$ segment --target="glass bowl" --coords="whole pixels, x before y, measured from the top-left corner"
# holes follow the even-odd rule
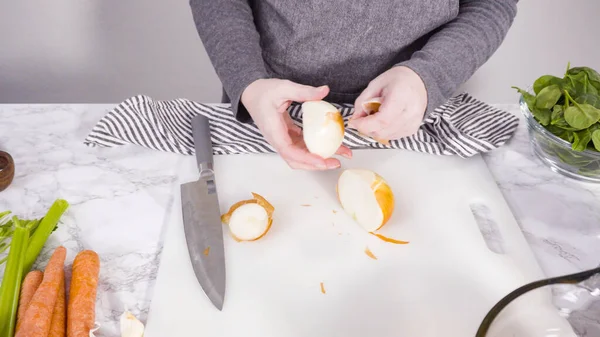
[[[539,158],[552,170],[563,175],[583,182],[600,183],[600,152],[589,150],[585,150],[580,152],[572,150],[572,144],[554,135],[535,120],[521,94],[520,101],[520,108],[526,119],[528,132],[531,145],[534,153]]]

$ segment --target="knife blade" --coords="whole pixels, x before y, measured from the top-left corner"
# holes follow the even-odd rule
[[[197,163],[200,174],[199,180],[181,185],[181,194],[183,223],[188,251],[195,275],[203,290],[212,303],[218,310],[222,310],[224,300],[226,284],[226,275],[223,232],[213,166],[212,146],[210,138],[210,131],[208,119],[201,115],[197,115],[191,122]]]

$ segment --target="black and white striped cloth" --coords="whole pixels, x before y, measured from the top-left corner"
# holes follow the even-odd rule
[[[128,144],[134,144],[152,149],[188,155],[195,154],[190,121],[196,115],[201,114],[209,118],[214,154],[271,153],[275,151],[262,136],[258,128],[253,124],[245,124],[237,122],[227,104],[203,104],[185,99],[177,99],[169,101],[156,101],[145,95],[138,95],[128,99],[106,114],[93,128],[83,143],[89,146],[111,147]],[[490,151],[501,146],[511,137],[518,125],[519,120],[516,116],[508,112],[494,108],[464,93],[450,99],[443,105],[434,110],[425,120],[417,134],[407,138],[390,141],[389,147],[362,135],[351,129],[346,129],[344,144],[352,149],[365,148],[386,148],[403,149],[439,155],[457,155],[464,158]],[[293,120],[301,127],[302,115],[300,105],[294,103],[289,110]],[[350,104],[336,105],[340,110],[346,123],[354,108]]]

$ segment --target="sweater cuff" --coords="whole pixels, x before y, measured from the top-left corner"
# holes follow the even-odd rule
[[[444,94],[433,75],[435,69],[435,65],[428,61],[418,58],[413,58],[394,65],[397,66],[404,66],[412,70],[419,75],[425,86],[427,94],[427,107],[424,115],[424,119],[428,117],[431,112],[436,108],[444,104],[447,99]]]
[[[231,84],[227,87],[225,87],[225,90],[230,99],[231,103],[231,109],[236,120],[243,123],[249,123],[253,121],[248,111],[241,101],[241,97],[243,92],[250,84],[259,79],[265,79],[270,77],[267,74],[259,71],[250,72],[237,79],[237,82]]]

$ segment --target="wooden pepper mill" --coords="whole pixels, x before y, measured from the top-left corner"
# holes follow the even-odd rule
[[[14,177],[15,169],[14,163],[13,159],[9,153],[0,150],[0,191],[2,191],[8,187],[11,184]]]

